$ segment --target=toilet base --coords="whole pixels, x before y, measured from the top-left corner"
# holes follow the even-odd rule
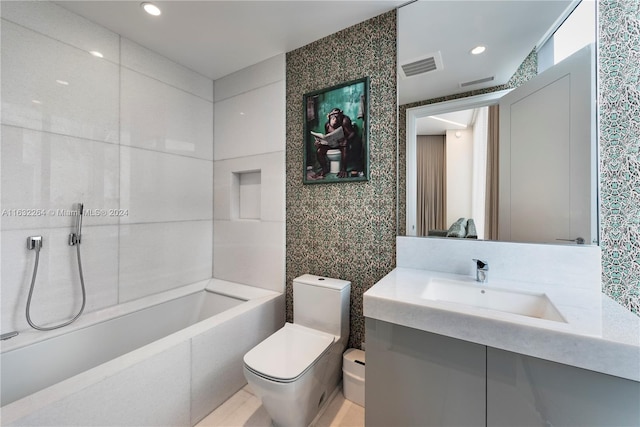
[[[336,398],[338,394],[342,393],[344,383],[340,382],[323,402],[318,410],[317,414],[310,423],[309,425],[315,426],[323,416],[328,408],[330,403]],[[273,420],[271,420],[271,425],[275,427],[287,427],[277,423]],[[256,396],[256,392],[252,389],[250,384],[247,384],[251,392]]]
[[[327,159],[329,162],[330,169],[330,173],[336,174],[340,172],[341,155],[341,151],[338,149],[332,149],[327,151]]]
[[[330,164],[330,173],[334,173],[335,174],[339,173],[340,169],[340,161],[331,161]]]
[[[315,426],[326,411],[329,405],[336,397],[342,390],[342,382],[340,382],[329,395],[319,409],[317,414],[310,424]]]

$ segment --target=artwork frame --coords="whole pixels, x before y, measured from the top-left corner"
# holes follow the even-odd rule
[[[303,140],[303,184],[338,183],[368,181],[370,176],[369,151],[369,76],[303,94],[304,133]]]

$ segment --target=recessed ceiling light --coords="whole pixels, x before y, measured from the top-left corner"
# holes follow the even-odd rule
[[[90,51],[89,53],[94,56],[99,58],[103,58],[104,56],[101,52],[97,51]]]
[[[471,54],[476,55],[483,53],[486,49],[486,47],[484,46],[477,46],[471,50]]]
[[[154,16],[158,16],[161,15],[161,11],[157,6],[152,3],[146,2],[142,3],[141,2],[141,7],[149,14]]]
[[[66,86],[70,85],[69,84],[69,82],[67,81],[62,80],[58,79],[57,78],[56,82],[61,85]]]

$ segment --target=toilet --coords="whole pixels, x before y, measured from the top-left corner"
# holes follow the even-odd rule
[[[339,384],[341,379],[342,355],[346,348],[349,332],[350,282],[306,274],[293,280],[293,323],[288,323],[245,354],[243,372],[252,391],[260,398],[274,425],[282,427],[297,427],[308,426]]]
[[[328,159],[330,163],[330,173],[335,173],[335,174],[339,173],[340,169],[341,155],[341,150],[339,149],[331,149],[326,152],[326,154]]]

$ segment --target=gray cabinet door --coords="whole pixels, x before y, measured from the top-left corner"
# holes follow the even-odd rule
[[[587,370],[492,348],[487,348],[487,426],[546,426],[607,427],[640,426],[640,383]]]
[[[486,347],[414,329],[366,318],[366,371],[365,392],[366,398],[365,421],[366,427],[445,426],[485,426]]]

